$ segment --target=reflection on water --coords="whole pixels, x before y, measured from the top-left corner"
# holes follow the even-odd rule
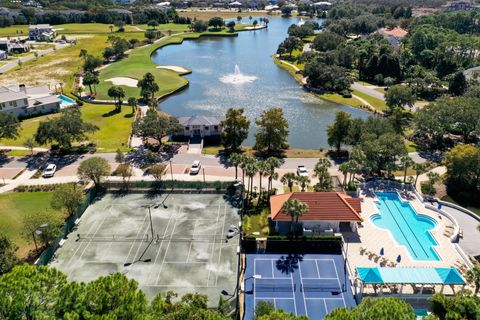
[[[270,21],[268,29],[240,32],[239,37],[205,37],[198,40],[186,41],[181,45],[164,47],[151,56],[155,63],[165,65],[181,65],[193,71],[187,77],[191,85],[184,91],[161,102],[160,108],[176,116],[200,114],[205,115],[224,115],[229,107],[242,107],[252,122],[252,129],[246,144],[253,145],[254,120],[259,117],[263,110],[273,107],[281,107],[289,123],[290,129],[289,142],[291,147],[302,148],[324,148],[328,146],[325,131],[326,127],[332,122],[337,111],[344,110],[351,113],[353,117],[365,117],[369,115],[364,111],[324,101],[304,91],[289,73],[275,65],[271,57],[275,53],[279,43],[286,37],[288,27],[300,20],[292,18],[269,17]]]

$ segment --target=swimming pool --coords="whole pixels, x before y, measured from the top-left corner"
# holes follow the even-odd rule
[[[66,96],[62,95],[59,95],[57,96],[60,102],[60,107],[63,108],[71,106],[76,104],[74,100]]]
[[[441,260],[437,253],[433,247],[438,245],[435,239],[429,231],[435,228],[437,222],[433,219],[424,215],[420,215],[413,209],[409,203],[401,200],[397,193],[389,192],[383,193],[376,193],[378,200],[376,203],[380,213],[376,214],[371,217],[372,222],[378,227],[389,231],[397,243],[406,247],[410,254],[413,260],[418,260],[439,261]]]

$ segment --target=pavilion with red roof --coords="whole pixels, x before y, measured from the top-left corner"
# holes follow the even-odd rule
[[[281,235],[285,235],[291,231],[292,218],[284,212],[282,208],[284,203],[288,200],[295,199],[307,204],[309,208],[307,212],[300,216],[298,220],[299,228],[303,228],[303,235],[331,234],[344,231],[356,231],[357,224],[362,221],[361,212],[361,202],[359,198],[353,198],[343,193],[335,192],[293,192],[276,195],[270,197],[270,218],[275,226],[275,230]]]

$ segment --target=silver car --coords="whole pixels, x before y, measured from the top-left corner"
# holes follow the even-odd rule
[[[308,177],[308,172],[304,165],[299,165],[297,168],[297,175],[300,176],[304,176]]]
[[[44,178],[53,177],[56,171],[56,165],[54,164],[48,164],[43,174],[43,176]]]
[[[201,166],[201,164],[199,160],[195,160],[192,165],[190,169],[190,174],[198,174],[200,170]]]

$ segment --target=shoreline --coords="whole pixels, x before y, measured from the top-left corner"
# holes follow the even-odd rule
[[[341,105],[345,105],[354,108],[366,111],[374,114],[379,113],[374,108],[366,107],[361,104],[361,101],[354,97],[350,98],[356,100],[360,103],[356,105],[350,104],[352,103],[337,101],[340,99],[347,99],[349,98],[344,98],[337,94],[333,95],[338,95],[339,99],[335,99],[327,97],[323,94],[319,94],[308,90],[305,90],[309,93],[325,101]],[[288,72],[303,88],[306,83],[303,77],[297,73],[300,71],[300,70],[290,63],[287,62],[278,58],[275,53],[272,57],[275,64],[282,69]]]

